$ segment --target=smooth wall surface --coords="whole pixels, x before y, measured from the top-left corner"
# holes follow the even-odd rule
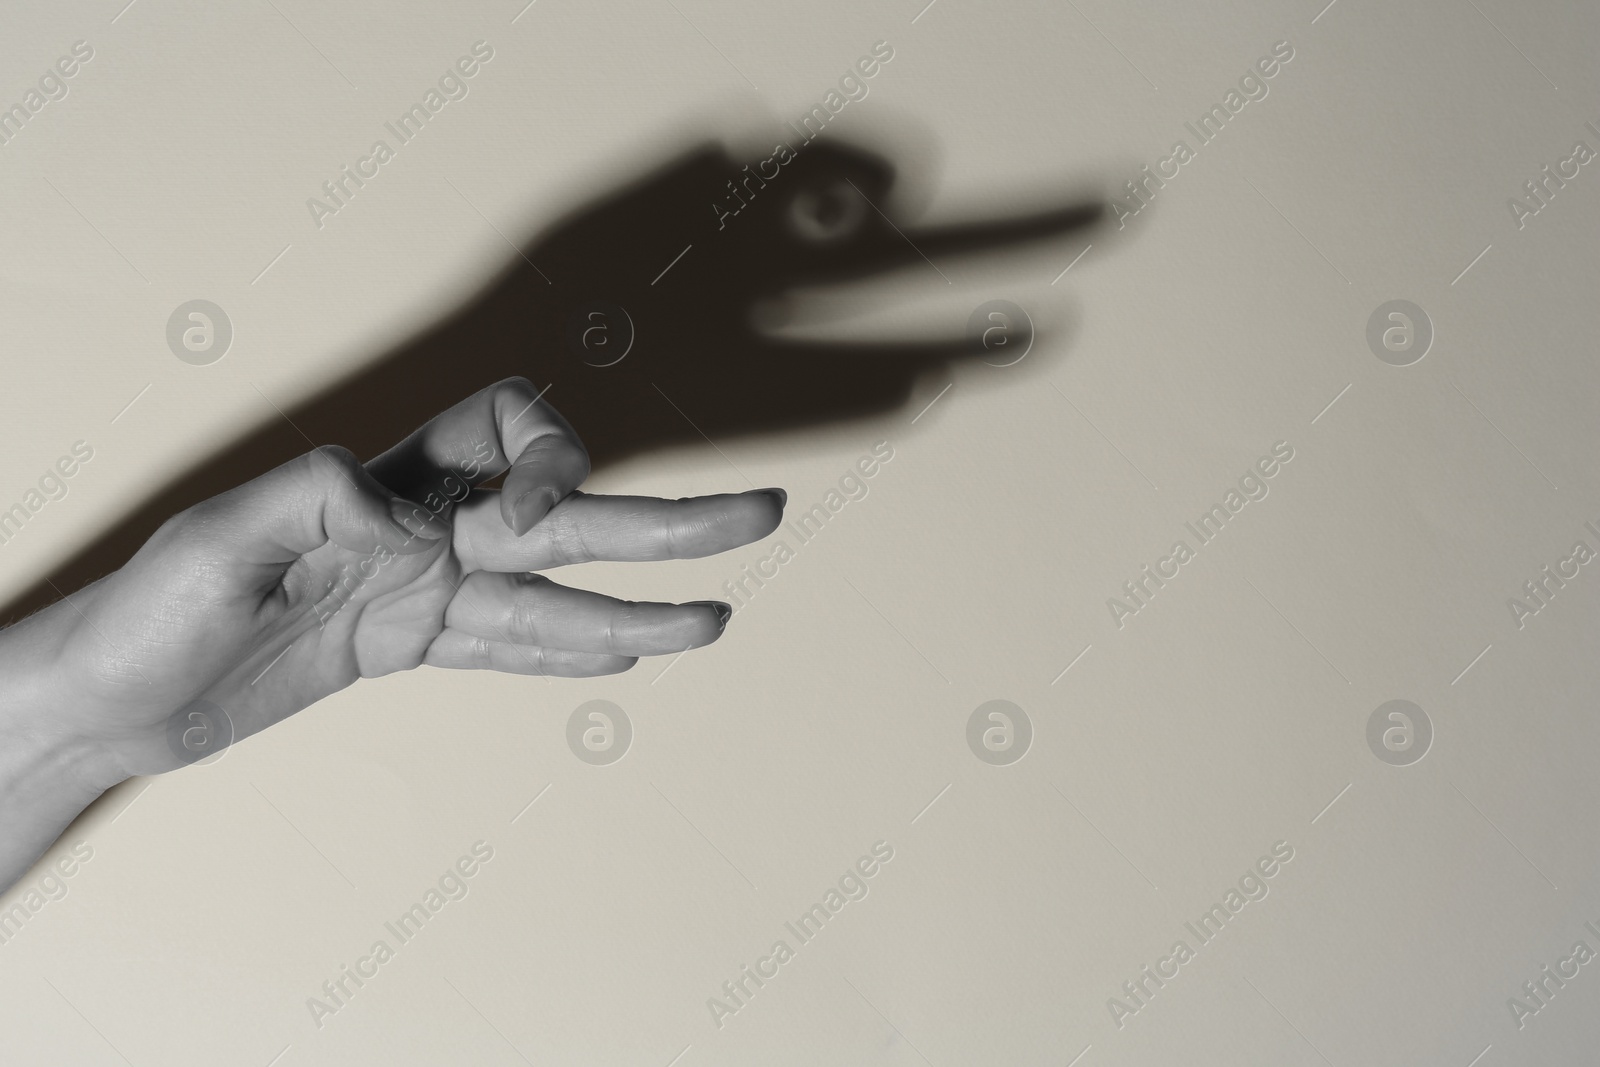
[[[15,503],[79,440],[94,458],[0,550],[0,589],[22,590],[180,471],[454,306],[560,214],[709,136],[740,137],[755,160],[881,40],[895,55],[821,135],[885,150],[923,223],[1002,213],[1089,188],[1119,198],[1112,222],[1088,240],[911,267],[843,294],[858,333],[958,333],[986,300],[1012,300],[1042,326],[1038,346],[1015,367],[970,365],[926,378],[903,410],[820,430],[680,447],[599,472],[590,488],[675,495],[785,485],[792,519],[821,505],[826,526],[706,560],[655,566],[586,565],[562,579],[631,598],[704,599],[760,569],[722,641],[708,650],[582,683],[424,670],[359,684],[205,765],[120,787],[52,851],[74,874],[43,884],[43,865],[0,902],[14,917],[0,952],[0,1062],[20,1064],[1076,1064],[1575,1064],[1600,1038],[1600,867],[1596,639],[1600,634],[1595,247],[1600,231],[1600,9],[1491,0],[1304,3],[725,3],[673,0],[349,4],[99,1],[12,6],[0,45],[0,104],[20,103],[80,40],[89,53],[0,148],[0,301],[6,324],[0,505]],[[479,41],[494,58],[336,214],[306,206]],[[224,359],[196,367],[168,348],[168,316],[196,298],[221,307],[234,334]],[[624,757],[594,766],[569,745],[568,720],[588,700],[612,701],[632,724]],[[485,385],[444,364],[422,389],[448,403]],[[893,456],[855,491],[840,484],[874,448]],[[403,941],[391,925],[419,903],[429,917]],[[610,253],[644,278],[667,265]]]

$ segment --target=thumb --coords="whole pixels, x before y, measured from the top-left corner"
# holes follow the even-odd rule
[[[349,550],[368,554],[384,546],[401,555],[425,552],[449,535],[448,525],[419,505],[396,496],[373,478],[348,448],[324,445],[191,509],[189,517],[240,562],[257,565],[286,565],[329,542]]]

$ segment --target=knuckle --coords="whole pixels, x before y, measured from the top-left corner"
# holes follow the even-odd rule
[[[540,611],[536,595],[520,594],[513,597],[508,615],[508,626],[513,636],[537,643],[539,638],[540,623],[539,619]]]
[[[174,514],[163,521],[146,543],[157,545],[168,545],[185,540],[206,528],[216,512],[216,507],[210,500],[201,502]]]
[[[681,509],[668,507],[665,512],[663,527],[664,548],[668,559],[680,559],[684,543],[684,527]]]
[[[524,390],[530,394],[535,391],[531,380],[525,376],[519,375],[513,375],[503,379],[492,386],[491,390],[497,393]]]
[[[633,602],[622,602],[613,608],[607,615],[604,631],[604,649],[607,654],[622,655],[621,645],[629,636],[637,633],[644,618],[641,606]]]
[[[312,463],[319,466],[325,464],[341,469],[348,469],[357,465],[357,459],[354,453],[347,447],[335,444],[326,444],[315,447],[309,455]]]
[[[546,527],[550,550],[560,566],[564,566],[590,561],[593,557],[584,539],[581,525],[570,512],[557,508],[548,513],[544,521]]]
[[[306,455],[306,463],[310,473],[310,480],[314,487],[323,492],[337,492],[356,483],[353,478],[362,466],[350,448],[340,445],[320,445]]]
[[[503,379],[490,386],[484,391],[495,422],[502,424],[536,399],[538,391],[526,376],[514,375]]]
[[[548,447],[552,448],[570,467],[572,481],[575,486],[584,482],[591,472],[592,461],[587,449],[577,432],[561,419],[557,429],[550,432],[548,439]],[[560,420],[559,414],[550,409],[553,414]]]
[[[468,653],[470,662],[480,668],[489,668],[493,666],[491,649],[488,639],[473,635],[471,639]]]

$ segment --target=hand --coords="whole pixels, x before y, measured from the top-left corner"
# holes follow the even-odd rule
[[[424,665],[584,677],[627,670],[639,656],[675,653],[717,640],[732,610],[725,604],[632,603],[559,585],[536,571],[593,560],[638,561],[705,556],[749,543],[775,530],[786,498],[780,489],[678,500],[583,495],[575,490],[589,473],[588,457],[571,427],[520,378],[487,388],[442,414],[364,467],[344,448],[321,448],[170,518],[123,568],[0,634],[0,674],[14,681],[0,718],[0,887],[16,877],[88,801],[84,799],[47,837],[35,826],[27,856],[16,854],[29,808],[58,810],[60,795],[92,796],[129,776],[168,771],[269,726],[356,681]],[[499,492],[468,488],[504,472]]]

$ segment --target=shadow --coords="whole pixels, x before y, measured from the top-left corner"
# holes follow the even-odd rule
[[[566,216],[523,249],[497,278],[458,310],[314,397],[204,459],[0,611],[7,625],[120,567],[167,517],[309,450],[312,442],[343,444],[365,459],[377,455],[451,403],[505,376],[527,375],[579,432],[598,468],[665,446],[792,430],[884,412],[906,403],[919,376],[943,364],[987,354],[976,335],[924,342],[862,343],[779,340],[752,326],[752,307],[797,287],[846,282],[963,253],[986,251],[1083,230],[1103,214],[1098,202],[933,230],[894,225],[882,211],[895,180],[895,167],[874,153],[819,140],[745,166],[718,144],[707,144]]]

